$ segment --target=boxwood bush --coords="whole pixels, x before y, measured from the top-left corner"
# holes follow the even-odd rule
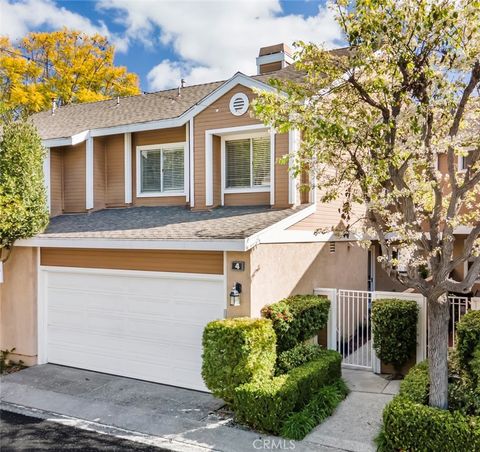
[[[285,421],[292,413],[302,410],[319,391],[323,387],[333,383],[341,377],[341,355],[334,351],[328,349],[322,356],[299,367],[294,368],[289,373],[268,379],[258,380],[243,384],[235,389],[235,395],[234,404],[236,417],[240,422],[244,422],[256,429],[272,433],[279,434]]]
[[[462,410],[455,409],[462,398],[469,396],[465,389],[460,390],[461,395],[456,394],[458,381],[449,384],[450,411],[427,406],[429,390],[428,362],[423,362],[412,368],[401,384],[399,394],[386,407],[383,413],[383,429],[377,440],[380,451],[409,450],[469,451],[480,450],[480,417],[467,415],[465,411],[472,410],[472,406],[464,406]],[[474,398],[469,403],[475,403]]]
[[[286,373],[294,368],[302,365],[308,362],[318,358],[327,351],[319,345],[301,343],[292,348],[281,353],[277,358],[276,373],[277,375]]]
[[[480,311],[470,311],[469,313],[465,314],[457,326],[457,351],[460,364],[472,377],[477,378],[477,377],[474,373],[472,366],[472,361],[474,358],[474,354],[476,347],[478,347],[480,343]]]
[[[240,385],[252,381],[269,380],[273,374],[276,358],[276,337],[271,322],[265,319],[236,318],[212,321],[205,328],[203,335],[203,352],[202,375],[206,385],[215,396],[221,398],[230,405],[233,401],[235,388]]]
[[[418,313],[418,306],[416,301],[392,299],[375,300],[372,304],[372,320],[373,346],[378,356],[384,363],[393,365],[396,372],[399,374],[402,368],[415,352],[416,348]]]
[[[326,296],[306,295],[296,295],[266,306],[262,310],[262,316],[268,319],[272,320],[274,329],[277,336],[277,349],[279,353],[292,348],[296,345],[316,335],[316,333],[327,325],[330,302]]]

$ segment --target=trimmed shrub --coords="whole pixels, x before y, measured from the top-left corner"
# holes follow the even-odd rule
[[[230,405],[233,401],[235,388],[240,385],[251,381],[268,380],[273,374],[276,358],[276,337],[271,322],[264,319],[237,318],[213,321],[206,326],[203,335],[202,376],[206,385],[215,396],[221,398]]]
[[[277,351],[282,352],[292,348],[296,345],[316,335],[320,330],[326,326],[328,319],[328,314],[330,307],[330,302],[327,297],[314,295],[296,295],[264,307],[262,310],[262,316],[272,320],[274,329],[277,336]]]
[[[424,361],[411,368],[405,378],[400,385],[400,395],[405,397],[414,402],[424,404],[428,404],[429,388],[429,378],[428,363]]]
[[[471,362],[474,357],[475,348],[480,344],[480,311],[470,311],[457,323],[457,348],[458,356],[461,366],[474,378]]]
[[[328,350],[320,358],[293,369],[289,373],[272,378],[254,381],[242,385],[236,388],[234,404],[236,417],[240,422],[244,422],[256,429],[276,434],[280,433],[284,421],[295,411],[302,410],[305,406],[321,388],[334,382],[341,377],[341,355],[334,351]]]
[[[464,416],[457,412],[452,413],[448,411],[426,406],[412,401],[405,397],[396,397],[386,407],[383,413],[383,430],[378,442],[380,451],[390,452],[398,450],[425,451],[446,451],[467,452],[480,450],[480,418],[471,416]]]
[[[299,344],[291,349],[283,352],[277,357],[276,371],[277,375],[286,373],[295,368],[320,357],[327,351],[320,346],[312,344]]]
[[[414,301],[393,299],[373,300],[372,307],[372,320],[373,346],[378,356],[384,363],[393,365],[396,372],[399,373],[404,365],[409,360],[416,350],[417,327],[418,317],[418,304]]]
[[[346,396],[349,392],[348,388],[343,380],[339,379],[333,384],[325,386],[317,392],[301,412],[294,413],[287,418],[282,427],[280,433],[282,437],[297,440],[301,440],[315,427],[325,419],[330,416],[338,405]]]

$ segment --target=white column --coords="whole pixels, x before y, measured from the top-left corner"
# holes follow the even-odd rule
[[[125,203],[127,204],[132,203],[132,160],[131,137],[131,133],[124,133],[124,177]]]
[[[270,188],[270,205],[275,205],[275,166],[276,161],[275,156],[275,131],[272,127],[270,130]]]
[[[206,132],[205,143],[205,174],[206,206],[213,206],[213,135]]]
[[[300,143],[300,134],[297,129],[289,130],[289,194],[289,204],[295,205],[299,204],[298,199],[297,188],[298,179],[292,173],[292,167],[294,162],[294,158],[299,149]]]
[[[93,175],[94,169],[94,155],[93,138],[89,137],[91,138],[87,138],[86,145],[86,210],[93,209],[94,205],[94,179]]]
[[[46,192],[46,196],[48,211],[51,212],[51,170],[50,172],[51,164],[51,155],[50,148],[46,148],[46,152],[43,164],[44,183]]]
[[[186,202],[189,202],[190,193],[190,189],[189,185],[190,185],[189,171],[190,165],[189,163],[190,159],[190,142],[189,123],[185,123],[185,135],[184,158],[184,190],[186,198]]]
[[[337,289],[331,288],[318,288],[314,290],[314,294],[326,296],[330,302],[330,306],[327,327],[327,348],[331,350],[337,350]]]
[[[188,125],[189,129],[189,180],[190,194],[189,199],[190,203],[190,207],[194,207],[194,120],[195,119],[191,118]]]

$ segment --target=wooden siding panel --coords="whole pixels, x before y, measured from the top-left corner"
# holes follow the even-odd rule
[[[195,149],[194,164],[195,169],[194,176],[195,204],[195,209],[206,209],[205,176],[205,130],[233,127],[257,124],[261,122],[250,116],[250,110],[242,116],[236,116],[232,115],[229,109],[229,103],[232,96],[239,92],[245,93],[251,102],[254,97],[252,90],[241,85],[238,85],[231,90],[216,101],[195,117],[194,124],[194,151]],[[214,201],[220,197],[214,195]]]
[[[51,217],[63,214],[63,154],[61,149],[56,148],[50,150],[50,187]]]
[[[63,160],[64,164],[63,168],[64,192],[64,212],[68,213],[79,212],[84,212],[86,208],[86,144],[83,142],[76,145],[62,148],[64,157]]]
[[[124,135],[121,134],[105,137],[106,169],[106,181],[105,202],[108,207],[117,207],[125,205],[125,194],[124,141]]]
[[[251,192],[249,193],[232,193],[224,195],[224,206],[243,206],[266,205],[270,205],[270,192]]]
[[[282,63],[283,62],[280,61],[276,62],[268,63],[260,65],[260,72],[261,74],[265,74],[273,72],[282,69]]]
[[[136,146],[186,142],[186,126],[182,126],[176,128],[153,130],[151,131],[139,132],[132,134],[132,182],[133,204],[139,206],[177,206],[186,205],[186,196],[147,197],[137,197],[136,180]]]
[[[207,274],[223,274],[223,252],[184,251],[132,250],[100,249],[76,249],[54,248],[41,248],[41,265],[50,266],[110,269],[173,272]]]
[[[106,177],[105,162],[105,143],[103,138],[94,138],[94,160],[93,164],[94,166],[93,170],[94,176],[94,210],[99,210],[105,208],[105,181]]]

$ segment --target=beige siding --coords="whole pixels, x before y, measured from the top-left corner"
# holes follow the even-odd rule
[[[10,357],[15,360],[21,359],[28,365],[36,364],[37,346],[37,306],[36,302],[37,294],[37,248],[14,247],[11,255],[4,267],[4,283],[0,284],[0,350],[16,348],[15,353]]]
[[[310,294],[315,287],[367,290],[367,251],[356,245],[337,241],[335,252],[331,254],[329,243],[262,244],[254,248],[251,252],[250,264],[251,268],[251,301],[250,316],[258,317],[263,306],[293,294]]]
[[[42,248],[41,253],[41,265],[88,268],[135,270],[211,274],[223,274],[223,252],[177,251],[137,250],[88,249]]]
[[[251,275],[253,271],[250,264],[251,251],[246,252],[226,252],[227,286],[227,317],[241,317],[250,316],[251,296]],[[242,286],[242,291],[240,295],[240,306],[230,306],[229,294],[235,283],[240,283]],[[232,270],[232,263],[235,261],[242,261],[245,263],[245,267],[244,271],[240,271]]]
[[[261,192],[257,193],[253,192],[251,193],[242,193],[234,194],[232,193],[224,195],[224,205],[229,206],[239,206],[270,205],[270,192]]]
[[[132,182],[133,204],[138,206],[181,205],[186,205],[186,196],[151,197],[136,197],[136,146],[159,144],[175,143],[186,142],[186,126],[181,126],[181,127],[140,132],[132,134]]]
[[[93,163],[94,185],[94,210],[97,210],[105,208],[105,181],[106,177],[105,160],[105,143],[103,138],[94,138],[94,159]]]
[[[63,168],[64,192],[64,212],[68,213],[75,212],[81,212],[85,211],[86,201],[86,182],[85,178],[86,172],[86,161],[85,142],[76,145],[62,148],[64,165]]]
[[[124,135],[122,134],[105,137],[106,169],[106,179],[105,202],[107,207],[116,207],[125,205],[125,190],[124,147]]]
[[[50,175],[51,217],[63,214],[63,154],[61,149],[55,148],[50,149]]]
[[[195,209],[206,209],[205,190],[205,131],[211,129],[225,128],[255,124],[261,123],[256,119],[252,118],[248,112],[241,116],[236,116],[232,115],[229,109],[229,103],[232,96],[236,93],[243,92],[252,100],[254,96],[252,91],[244,86],[238,85],[221,97],[215,102],[195,117],[194,124],[194,148],[195,152],[194,161],[195,170],[194,177],[195,203]],[[214,199],[219,200],[218,194]]]

